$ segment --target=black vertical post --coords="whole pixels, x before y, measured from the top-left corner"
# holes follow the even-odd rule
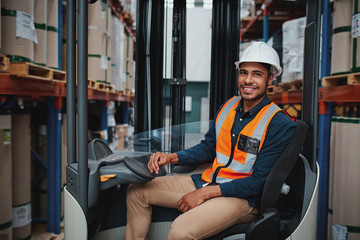
[[[185,123],[185,111],[186,79],[186,0],[174,0],[173,17],[172,47],[173,51],[173,78],[170,82],[171,100],[171,123],[172,127],[171,136],[171,150],[172,152],[180,150],[184,144],[184,127],[179,125]]]
[[[149,130],[147,102],[148,102],[147,91],[148,86],[147,85],[147,71],[150,70],[151,84],[151,129],[154,129],[163,127],[162,95],[163,81],[163,45],[164,23],[164,0],[155,1],[151,1],[151,21],[150,44],[150,55],[146,54],[147,32],[149,31],[147,22],[149,11],[149,0],[137,0],[137,14],[136,21],[137,25],[136,32],[136,44],[135,61],[136,59],[135,89],[136,93],[135,98],[135,133],[143,132]],[[147,68],[146,60],[148,56],[150,59],[150,69]]]
[[[78,156],[79,176],[78,183],[79,203],[83,210],[86,216],[88,212],[88,161],[87,136],[88,126],[87,120],[88,110],[88,94],[87,90],[88,72],[87,60],[88,50],[88,1],[83,0],[78,3],[79,14],[78,18],[79,23],[78,40],[78,149]]]
[[[186,79],[186,0],[174,0],[173,17],[173,33],[172,37],[173,45],[173,77],[174,81],[172,81],[171,86],[171,93],[172,115],[172,125],[176,125],[181,124],[185,122],[185,97],[186,83],[183,81],[178,81],[178,79]]]
[[[214,117],[221,104],[231,97],[237,94],[237,80],[236,69],[234,63],[238,60],[239,56],[240,32],[240,0],[236,1],[228,0],[220,0],[216,1],[213,1],[213,23],[212,40],[211,65],[210,88],[210,120]]]
[[[76,123],[75,124],[76,118],[76,18],[76,0],[67,0],[67,14],[66,18],[67,24],[66,35],[67,39],[66,52],[66,67],[67,71],[66,78],[67,76],[66,89],[67,94],[66,101],[67,123],[67,162],[70,164],[76,162]],[[59,5],[60,8],[63,5]]]
[[[146,5],[147,1],[141,0],[137,0],[137,7],[136,22],[137,26],[136,31],[136,43],[135,62],[136,66],[135,71],[135,99],[134,104],[135,116],[134,127],[135,133],[143,132],[147,130],[147,118],[144,116],[147,116],[146,91],[146,44],[145,46],[146,38]]]
[[[321,1],[315,0],[307,0],[307,23],[305,28],[304,59],[304,73],[303,88],[302,119],[310,126],[303,149],[304,154],[308,159],[311,167],[314,172],[316,171],[317,152],[318,120],[318,97],[319,77],[320,55],[320,39]]]
[[[151,87],[152,97],[151,102],[152,114],[151,129],[155,129],[163,127],[163,66],[164,44],[164,0],[153,0],[152,15],[151,47],[150,50],[151,58],[150,62],[151,66]]]

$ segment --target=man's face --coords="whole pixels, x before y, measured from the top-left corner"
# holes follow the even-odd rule
[[[254,62],[246,62],[241,65],[239,70],[238,81],[238,87],[241,97],[246,101],[256,104],[260,102],[265,96],[267,91],[268,86],[273,82],[274,75],[269,72],[262,64]]]

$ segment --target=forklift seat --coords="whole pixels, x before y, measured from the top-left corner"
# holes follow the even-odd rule
[[[284,239],[291,234],[294,229],[300,222],[304,210],[302,206],[306,201],[304,201],[304,185],[299,183],[305,179],[306,172],[309,168],[307,160],[300,154],[305,138],[308,126],[303,120],[296,120],[297,127],[295,132],[284,151],[273,167],[265,183],[261,199],[259,213],[260,217],[252,223],[246,224],[236,224],[229,228],[207,239],[210,240],[216,240],[243,233],[245,233],[246,240],[252,240],[259,239],[263,240],[270,239]],[[288,195],[281,195],[282,189],[290,187],[290,191]]]

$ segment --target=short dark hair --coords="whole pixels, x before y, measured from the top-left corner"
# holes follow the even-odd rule
[[[267,69],[270,74],[272,74],[271,69],[272,65],[267,63],[257,62],[262,65]],[[243,62],[239,64],[238,67],[240,69],[242,64],[245,62]]]
[[[262,65],[268,70],[270,74],[272,73],[271,70],[271,65],[267,63],[259,63]]]

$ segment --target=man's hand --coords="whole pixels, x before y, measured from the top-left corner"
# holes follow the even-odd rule
[[[178,158],[176,153],[166,154],[159,152],[155,152],[157,153],[152,154],[148,163],[148,167],[151,172],[154,173],[158,174],[160,167],[162,166],[170,163],[175,164],[178,162]]]
[[[178,201],[177,206],[179,211],[184,212],[185,212],[200,205],[209,199],[222,196],[220,187],[217,185],[213,185],[215,186],[207,186],[193,191],[185,195]]]

